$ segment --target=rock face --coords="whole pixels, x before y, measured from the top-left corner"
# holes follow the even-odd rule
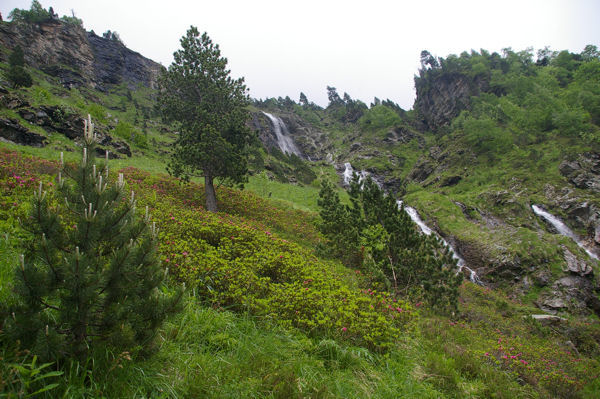
[[[329,150],[331,149],[331,145],[327,142],[325,134],[309,124],[296,115],[292,113],[277,112],[277,116],[286,124],[291,137],[296,145],[300,150],[309,160],[316,161],[325,159]],[[258,135],[260,140],[267,149],[278,148],[277,139],[271,123],[267,117],[261,112],[254,112],[250,124],[251,128],[258,131]]]
[[[575,275],[571,275],[560,278],[553,285],[551,291],[541,296],[538,302],[538,306],[543,310],[549,313],[555,314],[560,311],[568,310],[584,313],[590,309],[600,316],[600,300],[596,294],[592,281],[588,278]]]
[[[80,139],[83,135],[84,120],[81,116],[69,109],[57,106],[42,106],[35,108],[17,96],[7,94],[0,96],[0,104],[14,110],[25,120],[31,124],[39,126],[49,133],[60,133],[72,140]],[[0,118],[0,139],[18,144],[40,147],[46,145],[47,137],[30,131],[16,120]],[[96,132],[98,136],[99,145],[97,149],[99,155],[104,155],[108,149],[110,158],[116,158],[120,154],[130,157],[132,153],[128,144],[122,140],[112,137],[108,132],[108,127],[96,123]]]
[[[470,97],[477,95],[481,92],[486,90],[488,82],[480,79],[475,80],[460,73],[444,73],[444,74],[431,78],[431,81],[424,85],[418,85],[416,88],[417,97],[415,103],[415,107],[418,111],[427,127],[434,131],[447,124],[463,110],[468,108],[470,104]]]
[[[13,143],[38,147],[43,147],[46,143],[46,137],[30,131],[26,128],[19,124],[18,120],[12,119],[0,118],[0,141],[7,141]]]
[[[10,49],[18,45],[23,48],[26,61],[30,66],[40,69],[53,76],[57,77],[65,87],[78,87],[84,85],[103,90],[104,85],[125,82],[133,88],[139,84],[154,88],[161,65],[127,48],[120,42],[103,38],[87,32],[81,27],[56,20],[50,20],[39,24],[17,23],[0,23],[0,45]]]
[[[562,271],[573,273],[583,277],[583,276],[590,275],[593,271],[592,267],[584,261],[579,259],[565,247],[563,247],[564,254],[564,258],[566,263],[566,267]]]
[[[588,189],[595,192],[600,192],[600,154],[592,152],[588,153],[580,154],[577,160],[573,161],[563,161],[559,166],[560,173],[567,178],[570,183],[581,189]]]

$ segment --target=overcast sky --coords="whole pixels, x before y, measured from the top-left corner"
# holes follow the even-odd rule
[[[253,98],[288,96],[297,101],[301,90],[311,100],[323,106],[327,104],[326,85],[335,86],[341,96],[344,92],[369,104],[374,96],[395,101],[406,109],[412,108],[415,95],[413,77],[418,72],[420,51],[426,49],[436,56],[445,56],[481,48],[499,52],[506,47],[521,50],[530,47],[580,52],[586,44],[600,45],[600,0],[534,0],[472,1],[328,0],[221,0],[171,1],[95,0],[41,0],[45,8],[52,6],[60,16],[73,13],[84,21],[84,27],[99,34],[109,29],[117,32],[128,47],[166,66],[172,62],[172,53],[179,48],[179,41],[191,24],[207,32],[228,59],[233,77],[244,76]],[[14,7],[30,9],[31,0],[3,0],[0,9],[5,20]]]

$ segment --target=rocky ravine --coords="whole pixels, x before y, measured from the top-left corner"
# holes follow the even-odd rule
[[[65,87],[87,86],[100,90],[106,90],[105,85],[126,82],[132,89],[139,84],[154,88],[161,65],[125,47],[121,42],[100,37],[91,32],[87,32],[81,27],[56,20],[50,20],[39,24],[19,23],[0,23],[0,45],[11,50],[18,45],[23,48],[26,61],[29,66],[40,69],[49,74],[58,78]],[[8,55],[4,53],[2,57],[5,61]]]

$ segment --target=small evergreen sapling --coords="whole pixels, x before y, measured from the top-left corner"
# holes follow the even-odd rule
[[[136,216],[134,192],[127,196],[122,173],[115,184],[109,184],[108,163],[97,165],[94,161],[95,137],[89,116],[85,126],[82,161],[72,171],[63,164],[58,176],[58,190],[51,196],[40,187],[34,195],[29,222],[27,228],[34,237],[27,256],[21,256],[16,287],[21,303],[9,319],[9,332],[40,356],[52,359],[67,357],[85,358],[92,347],[100,342],[123,350],[151,343],[154,333],[169,313],[177,308],[182,292],[171,295],[165,294],[161,287],[165,273],[160,266],[156,251],[157,231],[153,222],[151,228],[147,207],[145,217]],[[63,175],[71,176],[70,183],[64,179]]]

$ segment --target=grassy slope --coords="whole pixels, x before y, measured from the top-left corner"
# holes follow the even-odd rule
[[[149,359],[123,354],[97,353],[89,379],[75,368],[65,368],[57,389],[68,397],[124,396],[129,397],[376,397],[381,398],[412,397],[593,397],[598,388],[598,321],[573,318],[559,328],[547,328],[522,317],[537,311],[524,304],[512,302],[500,293],[481,289],[467,282],[461,289],[461,317],[452,319],[421,311],[415,326],[402,334],[392,349],[383,355],[334,337],[314,335],[303,329],[281,327],[263,317],[206,306],[199,297],[189,297],[184,312],[169,322],[161,331],[155,356]],[[426,218],[437,223],[441,230],[488,242],[499,235],[467,220],[449,198],[485,209],[485,194],[510,184],[512,177],[521,177],[532,194],[518,200],[521,213],[529,201],[541,193],[542,185],[536,179],[528,180],[529,165],[513,166],[522,159],[522,152],[516,151],[491,169],[478,165],[458,186],[441,189],[410,186],[407,201],[427,210]],[[294,208],[315,211],[318,188],[311,186],[290,186],[274,182],[259,175],[251,177],[248,188],[259,196],[285,201],[264,203],[264,209],[245,207],[249,200],[256,201],[249,192],[228,191],[220,196],[222,209],[234,218],[233,224],[251,224],[306,247],[315,248],[314,214],[290,211]],[[37,85],[25,91],[32,104],[51,104],[68,106],[83,114],[89,112],[101,120],[110,114],[135,126],[135,110],[122,87],[109,94],[62,89],[46,77],[35,75]],[[3,206],[2,233],[9,233],[0,243],[3,255],[0,261],[0,299],[10,299],[12,269],[21,245],[21,232],[14,218],[24,212],[31,187],[11,188],[4,183],[14,183],[14,173],[24,175],[22,166],[3,168],[3,205],[18,204],[13,207]],[[155,174],[164,172],[164,157],[157,150],[173,139],[160,133],[158,122],[147,130],[149,149],[133,146],[134,158],[111,161],[113,170],[127,166],[135,166]],[[417,160],[438,138],[425,134],[426,145],[422,147],[416,139],[390,149],[393,154],[404,159],[401,166],[376,158],[351,157],[357,168],[397,168],[392,173],[404,178]],[[50,146],[41,149],[1,144],[4,148],[46,159],[56,159],[58,150],[75,149],[73,143],[58,134],[52,134]],[[1,389],[16,389],[11,362],[30,361],[5,346]],[[331,123],[331,136],[341,155],[358,132]],[[386,151],[378,146],[387,129],[365,131],[361,139],[367,151]],[[542,244],[536,235],[520,230],[538,251],[552,252],[552,244]],[[550,166],[558,162],[557,146],[551,144],[541,149]],[[358,284],[356,277],[329,263],[325,263],[351,284]],[[139,104],[150,105],[148,94],[142,90],[131,92]],[[336,179],[332,169],[319,166],[314,173]],[[565,341],[573,341],[581,351],[577,356]],[[515,235],[504,237],[505,245],[515,245]],[[77,152],[65,152],[66,160],[78,159]],[[10,110],[0,110],[3,115],[21,119]],[[202,193],[202,186],[192,186],[192,192]],[[556,168],[551,169],[550,178],[557,179]],[[511,346],[505,348],[499,343],[509,340]],[[27,125],[32,130],[43,133],[39,127]],[[464,166],[457,162],[456,171]],[[503,172],[515,170],[508,176]]]
[[[307,330],[281,327],[265,318],[203,305],[201,297],[190,296],[184,311],[164,326],[160,333],[155,355],[149,359],[134,355],[100,352],[95,355],[90,380],[74,367],[63,367],[64,376],[54,379],[60,384],[53,393],[63,393],[67,397],[123,396],[128,397],[367,397],[384,398],[409,397],[572,397],[592,397],[598,386],[599,363],[594,359],[600,352],[593,338],[598,335],[598,323],[573,319],[559,328],[547,328],[523,318],[536,310],[507,299],[502,294],[483,289],[466,282],[461,289],[461,318],[451,319],[422,310],[414,326],[404,332],[386,354],[378,354],[340,338],[310,334]],[[281,232],[287,239],[310,245],[306,240],[310,225],[299,231],[296,226],[310,220],[310,215],[280,207],[277,203],[263,203],[249,194],[232,190],[221,196],[221,204],[236,225],[249,225]],[[46,161],[32,162],[26,159],[2,164],[3,199],[19,205],[9,214],[23,214],[31,188],[37,183],[26,183],[24,187],[11,187],[13,173],[35,175],[39,167],[48,169]],[[3,277],[0,294],[9,298],[10,274],[20,246],[20,231],[14,219],[3,219],[2,229],[11,233],[0,244],[7,256],[2,257],[0,273]],[[16,389],[10,373],[12,362],[31,361],[15,354],[4,346],[3,389]],[[161,204],[162,195],[175,195],[176,183],[162,193],[159,189],[148,199]],[[575,342],[580,349],[578,356],[564,343],[568,340]],[[131,180],[143,192],[144,188],[134,181],[138,172],[128,169]],[[356,279],[355,274],[337,270],[350,282]],[[191,187],[184,192],[202,193],[201,187]],[[193,204],[180,202],[182,211]],[[201,194],[189,198],[193,201],[201,200]],[[41,175],[42,181],[49,182],[52,178]]]

